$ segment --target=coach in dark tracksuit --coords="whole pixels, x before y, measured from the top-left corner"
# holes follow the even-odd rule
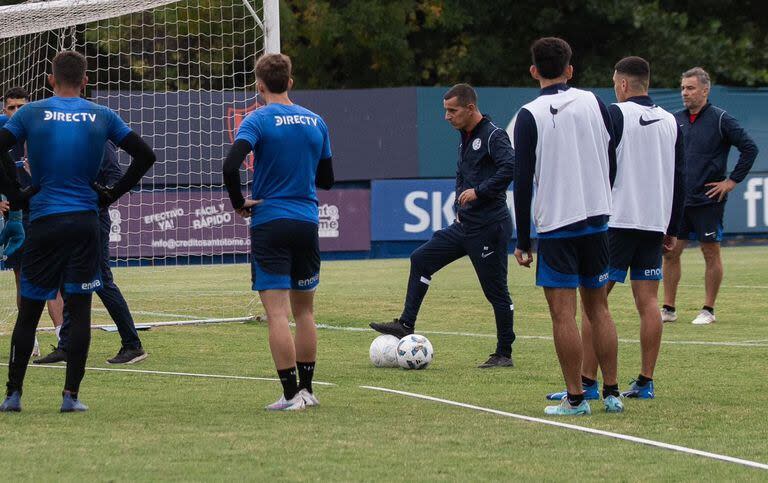
[[[685,109],[674,114],[683,134],[686,171],[686,196],[684,214],[679,231],[679,241],[671,252],[665,254],[663,268],[664,290],[663,322],[672,322],[676,320],[675,302],[677,289],[681,275],[680,256],[687,243],[684,239],[699,240],[705,261],[705,298],[703,308],[692,322],[698,326],[715,322],[714,308],[716,298],[723,275],[723,269],[720,254],[720,243],[722,239],[724,209],[727,195],[749,172],[758,154],[757,145],[735,119],[722,109],[708,103],[710,83],[709,75],[701,68],[697,67],[685,72],[680,82]],[[739,160],[730,175],[726,176],[728,154],[733,145],[740,151]]]
[[[145,359],[147,355],[143,348],[127,303],[120,290],[115,283],[110,267],[109,235],[111,230],[111,221],[108,208],[101,207],[99,212],[100,228],[100,238],[102,249],[102,254],[100,262],[102,287],[96,292],[116,325],[121,338],[122,346],[117,355],[106,362],[113,364],[130,364]],[[111,143],[107,143],[101,168],[96,182],[103,186],[111,186],[121,179],[123,174],[118,162],[115,146]],[[65,357],[69,336],[70,317],[65,308],[64,315],[64,323],[61,328],[59,346],[53,353],[46,357],[54,359]],[[58,362],[54,360],[46,360],[41,363]]]
[[[506,201],[506,191],[513,178],[514,164],[514,153],[507,133],[481,114],[477,107],[477,97],[473,88],[466,84],[457,84],[444,95],[445,119],[461,133],[456,181],[456,196],[457,218],[452,225],[435,233],[432,238],[411,254],[411,267],[404,309],[400,318],[388,323],[371,323],[371,327],[379,332],[402,337],[413,332],[419,309],[428,289],[433,274],[454,261],[468,254],[478,277],[484,294],[493,307],[497,330],[497,348],[480,368],[512,366],[511,351],[514,340],[513,319],[514,310],[507,284],[507,247],[512,234],[512,224]]]

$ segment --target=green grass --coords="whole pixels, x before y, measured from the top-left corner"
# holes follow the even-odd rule
[[[64,373],[61,369],[29,368],[22,414],[0,415],[0,472],[5,480],[378,480],[636,480],[768,480],[768,472],[670,451],[359,388],[367,384],[418,393],[543,418],[544,394],[563,386],[551,339],[527,338],[552,334],[542,291],[533,287],[533,271],[510,266],[510,287],[516,307],[515,369],[481,370],[475,368],[495,347],[493,318],[469,263],[463,259],[435,276],[418,325],[420,331],[473,332],[487,337],[428,334],[437,352],[434,362],[425,372],[372,368],[367,356],[372,333],[322,329],[316,379],[336,383],[335,387],[315,387],[323,406],[297,414],[271,414],[261,409],[279,396],[279,383],[88,371],[80,395],[91,408],[86,414],[64,415],[57,413]],[[593,416],[566,422],[768,463],[768,388],[765,381],[768,374],[768,248],[728,248],[723,250],[726,275],[718,302],[717,324],[701,327],[689,324],[702,304],[703,262],[698,250],[686,250],[678,307],[680,322],[665,325],[664,341],[762,341],[751,347],[680,344],[664,344],[657,369],[657,400],[628,402],[625,415],[604,415],[600,403],[593,403]],[[274,377],[264,324],[255,323],[163,328],[141,333],[150,358],[133,369]],[[259,305],[247,291],[247,266],[116,270],[117,279],[135,310],[195,315],[259,314]],[[340,327],[365,327],[369,321],[393,318],[400,313],[408,267],[407,260],[325,262],[317,302],[317,322]],[[610,298],[621,339],[638,339],[638,324],[628,287],[618,286]],[[89,366],[99,366],[119,348],[118,335],[94,331]],[[619,346],[621,386],[638,373],[639,344],[625,341]],[[0,355],[7,361],[10,325],[0,323]],[[226,297],[226,307],[216,308],[214,293]],[[41,334],[41,344],[53,343],[53,334]],[[95,323],[106,322],[103,312],[96,311]]]

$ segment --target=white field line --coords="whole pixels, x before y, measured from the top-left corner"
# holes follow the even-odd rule
[[[717,346],[736,347],[768,347],[768,343],[760,343],[764,341],[738,341],[730,342],[673,340],[662,340],[662,344],[689,345]],[[419,334],[430,335],[428,334],[486,338],[496,338],[495,334],[489,334],[465,332],[437,331],[418,331]],[[316,328],[321,329],[345,331],[360,332],[375,332],[369,328],[335,326],[324,324],[318,324]],[[549,341],[553,340],[552,336],[522,335],[518,335],[516,339],[541,340],[545,340]],[[620,338],[618,342],[633,344],[638,344],[641,342],[637,339],[626,339]]]
[[[246,317],[240,317],[216,319],[183,320],[175,321],[158,322],[148,323],[139,323],[135,325],[144,326],[156,327],[173,326],[196,325],[223,323],[242,322],[254,320],[254,316],[248,316]],[[106,324],[104,325],[92,325],[91,328],[96,329],[111,328],[116,326],[113,324]],[[38,327],[37,332],[51,332],[55,331],[55,328],[51,327]]]
[[[162,312],[142,311],[131,310],[131,314],[144,315],[149,315],[153,316],[173,318],[186,319],[201,319],[202,317],[196,315],[176,314]],[[108,311],[102,308],[93,308],[92,310],[95,312],[107,313]]]
[[[360,386],[361,388],[436,402],[444,404],[493,414],[517,419],[529,422],[548,425],[631,442],[703,457],[764,470],[768,470],[768,464],[733,457],[653,440],[596,429],[550,420],[522,415],[449,400],[420,394],[372,386]]]
[[[194,373],[146,370],[116,368],[86,367],[86,371],[116,372],[157,375],[168,375],[185,377],[240,380],[279,382],[279,378],[271,378],[244,376],[212,374]],[[35,365],[31,364],[27,367],[38,368],[61,369],[66,369],[66,365],[62,364],[50,365]],[[313,384],[325,386],[336,386],[336,384],[327,382],[317,381],[312,381]],[[8,363],[0,363],[0,366],[8,366]]]

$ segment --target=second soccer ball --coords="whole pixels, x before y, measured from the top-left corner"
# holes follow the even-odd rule
[[[397,349],[397,362],[399,366],[405,369],[423,369],[427,367],[432,360],[434,354],[432,345],[428,339],[422,335],[412,334],[402,338],[398,344]]]

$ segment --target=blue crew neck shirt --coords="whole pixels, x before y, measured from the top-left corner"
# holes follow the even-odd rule
[[[251,209],[251,227],[278,219],[288,219],[318,223],[318,202],[315,185],[317,167],[320,160],[332,158],[328,128],[320,116],[298,105],[269,104],[249,114],[238,129],[236,141],[242,139],[249,143],[254,155],[252,190],[252,199],[263,201]]]
[[[98,212],[98,197],[91,185],[97,178],[102,162],[107,141],[118,144],[132,131],[115,112],[108,108],[80,98],[66,98],[56,96],[24,105],[3,127],[11,132],[19,142],[26,141],[28,161],[32,175],[32,185],[38,187],[40,191],[30,200],[30,217],[31,221],[44,216],[86,211]]]

